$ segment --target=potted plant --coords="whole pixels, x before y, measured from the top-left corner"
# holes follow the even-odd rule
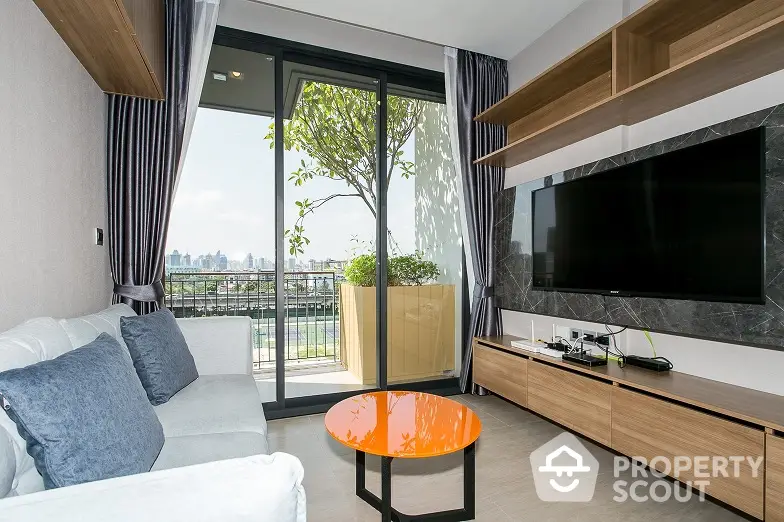
[[[388,324],[388,380],[392,382],[438,377],[455,369],[455,286],[435,283],[440,273],[438,265],[423,258],[421,251],[411,255],[398,255],[390,258],[388,264],[387,318]],[[341,358],[347,369],[365,384],[374,384],[376,380],[376,254],[362,254],[351,259],[345,269],[346,282],[340,285],[340,336]]]

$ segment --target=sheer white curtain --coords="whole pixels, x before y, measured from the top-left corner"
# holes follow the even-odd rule
[[[457,107],[456,103],[457,91],[457,48],[445,47],[444,51],[445,59],[444,64],[448,128],[450,145],[455,172],[458,183],[459,214],[461,227],[461,232],[464,245],[469,245],[469,240],[465,201],[465,194],[463,184],[462,162],[460,161],[459,136],[457,117]],[[468,278],[468,295],[463,298],[472,303],[472,296],[475,283],[473,264],[468,257],[466,265],[466,270]]]
[[[185,128],[176,181],[178,186],[193,128],[202,90],[215,31],[217,23],[220,4],[220,0],[194,0],[194,16],[191,55],[189,69],[189,81]]]

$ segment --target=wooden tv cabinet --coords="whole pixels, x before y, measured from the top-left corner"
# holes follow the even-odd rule
[[[676,372],[658,373],[634,367],[621,368],[613,362],[606,366],[591,368],[566,362],[513,347],[510,342],[519,338],[511,336],[473,338],[474,383],[496,394],[627,456],[644,458],[686,456],[730,457],[735,456],[763,457],[764,461],[756,477],[747,460],[740,465],[738,476],[714,476],[705,490],[708,495],[760,520],[784,522],[784,397]],[[696,479],[688,471],[677,476],[682,482]]]

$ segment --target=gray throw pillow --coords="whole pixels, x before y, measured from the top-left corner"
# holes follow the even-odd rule
[[[0,401],[6,414],[14,421],[48,489],[150,471],[165,441],[162,427],[145,393],[123,348],[115,338],[103,332],[95,341],[51,360],[0,373]]]
[[[121,334],[126,343],[138,375],[151,403],[156,406],[165,403],[180,390],[198,378],[198,372],[195,363],[182,332],[177,324],[173,314],[166,308],[149,314],[140,316],[120,317]]]

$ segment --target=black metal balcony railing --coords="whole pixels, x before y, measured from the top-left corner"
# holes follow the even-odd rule
[[[254,272],[171,272],[166,275],[165,294],[165,305],[178,317],[235,316],[248,316],[253,319],[254,331],[254,367],[259,370],[275,364],[275,322],[276,310],[275,271]],[[286,361],[339,361],[339,295],[334,272],[290,272],[284,274]]]

